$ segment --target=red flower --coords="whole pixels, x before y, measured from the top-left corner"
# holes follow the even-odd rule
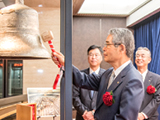
[[[147,88],[147,93],[149,94],[153,94],[157,91],[155,87],[151,85],[150,84]]]
[[[106,106],[111,106],[114,102],[113,95],[112,91],[110,92],[106,92],[103,96],[103,101]]]

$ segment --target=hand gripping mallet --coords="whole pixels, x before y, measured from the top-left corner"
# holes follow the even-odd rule
[[[44,42],[48,42],[49,45],[53,53],[56,52],[52,42],[51,39],[52,41],[54,37],[53,36],[52,31],[45,31],[45,32],[41,34],[41,36]],[[60,71],[57,75],[56,77],[53,85],[53,89],[56,89],[57,84],[60,78],[62,72]],[[62,67],[61,63],[60,65],[59,63],[58,68]],[[57,58],[57,60],[58,60],[58,59]]]

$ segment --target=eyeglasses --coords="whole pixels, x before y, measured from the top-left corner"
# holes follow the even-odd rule
[[[104,47],[106,47],[110,45],[114,45],[116,47],[119,45],[121,45],[121,43],[117,43],[113,44],[105,44]]]
[[[142,55],[138,54],[137,53],[136,58],[141,58],[139,57],[143,58],[146,58],[146,55],[142,54],[140,54]]]
[[[98,57],[101,55],[99,54],[90,54],[87,56],[91,57],[95,57],[93,56]]]

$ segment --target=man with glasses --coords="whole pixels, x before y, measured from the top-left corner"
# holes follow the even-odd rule
[[[112,68],[106,70],[100,77],[95,74],[88,75],[82,72],[80,72],[74,65],[72,70],[73,72],[73,83],[77,86],[98,91],[96,107],[96,110],[94,114],[95,120],[137,120],[138,114],[144,95],[144,89],[143,87],[142,78],[140,74],[135,68],[130,60],[133,54],[133,52],[135,48],[134,43],[134,39],[133,35],[131,31],[125,28],[114,28],[109,31],[109,32],[108,36],[106,40],[106,44],[103,49],[104,53],[103,53],[105,61],[112,65]],[[62,54],[58,53],[54,53],[52,58],[55,64],[59,64],[60,62],[63,66],[64,64],[64,57]],[[58,62],[56,58],[54,57],[57,57],[59,61]]]
[[[94,118],[92,112],[94,112],[96,108],[96,101],[98,92],[96,91],[80,88],[77,87],[73,85],[73,105],[77,112],[76,116],[76,120],[83,120],[85,119]],[[94,71],[97,74],[101,75],[105,70],[101,68],[100,69],[100,65],[102,61],[102,57],[103,51],[101,47],[94,45],[93,45],[89,47],[87,51],[88,58],[88,62],[90,67],[86,69],[85,69],[81,71],[87,74],[92,74]]]
[[[141,73],[143,80],[144,84],[144,88],[145,94],[140,110],[140,113],[138,115],[138,120],[146,120],[144,119],[151,120],[158,120],[158,114],[159,116],[157,109],[160,103],[160,85],[160,75],[154,73],[148,70],[148,65],[151,61],[151,53],[149,49],[145,47],[139,47],[136,52],[135,62],[137,66],[138,71]],[[148,90],[152,90],[153,88],[153,92],[152,92]]]

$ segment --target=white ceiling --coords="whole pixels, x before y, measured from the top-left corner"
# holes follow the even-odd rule
[[[79,16],[81,14],[99,14],[104,15],[121,16],[125,16],[125,17],[129,15],[144,5],[153,0],[84,0],[84,1],[79,11],[78,12]],[[5,5],[9,5],[14,3],[16,1],[14,0],[0,0],[0,8],[1,8],[5,7]],[[37,3],[37,0],[23,0],[28,4],[26,5],[33,6],[32,3]],[[47,4],[49,1],[50,5],[51,3],[56,4],[54,0],[40,0],[40,4],[41,3]],[[26,1],[31,1],[30,3]]]
[[[73,15],[84,16],[107,16],[122,17],[126,17],[126,24],[127,28],[128,26],[130,27],[136,24],[153,15],[159,12],[160,12],[160,0],[73,0]],[[29,6],[30,7],[37,7],[40,3],[44,7],[51,8],[55,8],[53,7],[59,8],[60,6],[60,0],[24,0],[25,5]],[[14,4],[16,0],[0,0],[0,8],[2,8],[9,5]],[[75,14],[74,12],[75,9]]]
[[[127,16],[134,12],[134,11],[138,9],[147,3],[151,1],[152,0],[85,0],[82,5],[78,13],[79,14],[93,14],[110,15]]]

